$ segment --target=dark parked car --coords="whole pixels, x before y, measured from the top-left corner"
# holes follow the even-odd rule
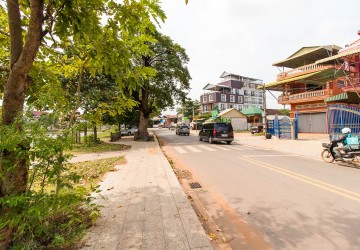
[[[210,143],[214,143],[220,141],[227,142],[225,143],[230,144],[234,139],[233,128],[231,124],[230,123],[220,122],[211,122],[209,123],[204,123],[199,133],[199,141],[205,140],[209,142]]]
[[[263,126],[261,125],[257,125],[259,126],[252,126],[251,129],[251,134],[263,132]]]

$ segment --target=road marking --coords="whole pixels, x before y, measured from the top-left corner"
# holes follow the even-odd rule
[[[289,154],[287,155],[283,154],[279,155],[273,155],[275,154],[269,155],[270,154],[266,155],[247,155],[243,157],[250,157],[248,158],[253,157],[280,157],[285,156],[290,157],[288,156],[292,157],[294,156],[293,154]]]
[[[197,145],[200,147],[206,150],[211,151],[216,151],[216,149],[214,149],[208,146],[202,145]]]
[[[233,149],[241,151],[246,149],[243,148],[239,145],[231,145],[233,146],[228,146],[231,147]]]
[[[175,150],[182,154],[187,153],[182,147],[174,147]]]
[[[247,157],[238,157],[241,159],[249,162],[261,167],[266,168],[273,171],[284,175],[289,177],[309,184],[320,188],[339,195],[347,198],[352,200],[360,202],[360,193],[358,193],[327,183],[299,174],[295,172],[280,168],[273,165],[252,159],[248,159]]]
[[[200,152],[202,151],[192,146],[187,146],[185,147],[193,152]]]
[[[211,147],[222,150],[228,151],[231,150],[225,147],[227,146],[222,145],[215,145],[211,146]]]

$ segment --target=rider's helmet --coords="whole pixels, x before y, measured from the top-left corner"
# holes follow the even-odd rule
[[[347,128],[343,128],[342,131],[343,134],[347,134],[351,133],[351,129],[346,127]]]

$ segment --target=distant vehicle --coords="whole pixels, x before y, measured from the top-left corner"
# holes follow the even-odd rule
[[[189,137],[190,131],[190,130],[189,126],[185,125],[178,124],[176,127],[176,135],[182,135],[180,134],[188,135]]]
[[[128,128],[130,129],[125,129],[121,131],[121,135],[134,135],[135,132],[138,132],[138,129],[136,128]]]
[[[234,139],[233,128],[231,124],[230,123],[220,122],[212,122],[208,123],[204,123],[201,130],[199,132],[199,141],[205,140],[212,144],[216,142],[221,141],[225,142],[229,145]]]
[[[251,129],[251,134],[263,132],[263,126],[261,125],[257,125],[259,126],[252,126]]]
[[[176,128],[176,124],[172,124],[168,126],[169,130],[174,130]]]

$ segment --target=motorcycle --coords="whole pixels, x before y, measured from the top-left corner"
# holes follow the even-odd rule
[[[357,166],[360,166],[360,150],[359,145],[351,145],[347,147],[344,147],[344,149],[340,151],[342,156],[342,159],[338,161],[340,162],[347,163],[350,163]],[[333,149],[337,147],[337,143],[329,142],[331,143],[321,143],[324,148],[324,149],[321,154],[321,156],[324,162],[328,163],[332,163],[334,160],[337,161],[337,156]]]

